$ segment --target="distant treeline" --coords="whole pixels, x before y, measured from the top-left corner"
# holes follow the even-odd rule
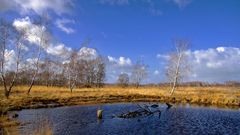
[[[187,86],[198,87],[202,87],[217,86],[240,86],[240,81],[228,81],[221,83],[215,82],[211,83],[207,82],[195,81],[191,81],[193,82],[184,82],[177,84],[180,86]],[[158,84],[146,84],[150,86],[152,85],[159,86],[168,86],[171,84],[169,83],[160,83]]]
[[[41,63],[39,64],[38,73],[34,81],[34,85],[54,86],[65,87],[69,87],[70,83],[76,87],[101,87],[104,85],[105,75],[105,64],[102,58],[98,56],[98,58],[90,60],[82,60],[84,59],[77,60],[73,60],[65,64],[56,61],[52,61],[48,59],[46,59]],[[34,75],[35,70],[28,68],[28,69],[18,72],[18,76],[15,80],[15,85],[29,85],[32,79],[33,73]],[[9,84],[11,80],[12,80],[15,73],[15,72],[8,71],[5,75],[5,79],[7,84]],[[3,85],[3,82],[1,81],[0,85]]]
[[[211,83],[207,82],[195,81],[191,81],[193,82],[187,82],[179,83],[178,86],[189,87],[208,87],[219,86],[234,87],[240,86],[240,81],[228,81],[221,83],[215,82]],[[148,83],[150,84],[139,85],[142,87],[167,87],[171,86],[171,83]],[[106,84],[104,85],[113,87],[115,86],[117,87],[121,84],[113,83],[111,84]],[[127,86],[131,87],[133,87],[136,85],[131,83]]]

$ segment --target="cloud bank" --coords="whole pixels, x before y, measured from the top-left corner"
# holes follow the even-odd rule
[[[0,11],[6,11],[10,10],[19,12],[22,14],[28,14],[32,12],[36,13],[36,14],[40,15],[49,10],[50,10],[59,15],[63,14],[64,13],[69,13],[71,8],[73,5],[72,0],[11,0],[13,1],[7,0],[1,0],[0,9]]]
[[[206,50],[202,50],[188,51],[186,52],[190,59],[190,63],[192,71],[192,73],[189,77],[190,82],[191,81],[197,81],[218,82],[222,82],[230,80],[240,80],[240,48],[232,47],[219,47],[215,48],[210,48]],[[168,56],[159,54],[156,56],[161,59],[167,60]]]

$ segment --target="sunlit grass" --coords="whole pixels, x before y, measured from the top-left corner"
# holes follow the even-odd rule
[[[239,104],[240,96],[240,87],[184,87],[180,87],[175,91],[174,95],[170,97],[170,87],[142,87],[138,88],[132,87],[123,88],[114,86],[110,87],[110,86],[102,88],[75,88],[71,94],[70,90],[66,87],[54,87],[38,86],[34,86],[29,96],[26,94],[27,90],[27,86],[18,86],[14,88],[14,89],[9,99],[6,99],[1,93],[1,102],[6,105],[6,104],[10,104],[14,106],[14,104],[21,104],[22,102],[26,104],[31,103],[32,98],[38,98],[47,100],[51,100],[55,99],[61,102],[65,102],[60,100],[62,100],[77,97],[94,97],[99,98],[97,97],[118,96],[133,96],[137,95],[148,96],[153,96],[168,98],[174,98],[177,100],[184,102],[189,100],[194,103],[200,102],[212,104],[228,104],[226,103],[233,104]]]
[[[208,105],[235,106],[240,107],[240,87],[222,87],[218,86],[212,87],[178,87],[172,96],[170,96],[170,87],[146,87],[146,86],[138,88],[132,87],[123,88],[115,86],[107,86],[103,88],[75,88],[71,94],[70,90],[66,87],[56,87],[38,86],[34,86],[31,91],[29,95],[27,95],[27,86],[16,86],[13,90],[8,100],[5,98],[3,92],[3,88],[1,88],[0,101],[0,115],[10,110],[29,108],[54,107],[52,106],[48,106],[49,104],[68,105],[91,104],[121,102],[165,102],[180,103],[201,104]]]

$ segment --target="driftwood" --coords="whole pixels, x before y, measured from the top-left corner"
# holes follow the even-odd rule
[[[161,115],[161,110],[159,109],[159,105],[157,104],[146,105],[146,104],[141,105],[137,104],[138,108],[138,109],[133,111],[129,111],[125,113],[123,113],[119,115],[116,116],[119,118],[129,118],[144,117],[151,116],[157,113],[158,113],[159,119]],[[167,103],[166,102],[167,108],[168,109],[169,109],[173,106],[171,104]]]

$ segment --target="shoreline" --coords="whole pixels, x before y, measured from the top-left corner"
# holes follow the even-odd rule
[[[125,103],[148,102],[154,102],[176,104],[186,104],[200,106],[209,107],[213,106],[223,108],[236,109],[240,108],[240,88],[238,87],[233,89],[227,88],[221,88],[217,87],[209,88],[184,88],[180,88],[171,96],[169,96],[168,89],[164,88],[145,88],[145,87],[137,89],[135,88],[115,88],[111,87],[103,88],[82,88],[76,89],[72,94],[67,88],[55,87],[50,87],[36,86],[33,90],[30,95],[26,95],[24,90],[25,86],[23,86],[16,89],[9,99],[4,98],[2,94],[0,105],[2,109],[1,111],[11,112],[18,111],[24,109],[52,108],[57,107],[63,106],[84,105],[95,104],[118,103]],[[0,119],[0,123],[5,123],[6,119],[4,120]],[[4,116],[5,117],[9,117],[6,113]],[[2,126],[5,124],[0,124],[0,128]]]
[[[118,103],[127,103],[146,102],[155,102],[162,103],[181,104],[185,104],[201,106],[212,107],[211,106],[227,108],[240,108],[240,103],[234,102],[223,103],[219,102],[215,103],[212,103],[208,100],[202,100],[191,102],[191,100],[186,99],[182,100],[175,97],[166,97],[156,96],[136,95],[121,96],[117,95],[118,96],[112,95],[105,95],[107,96],[93,97],[76,97],[68,98],[63,100],[55,99],[46,99],[39,97],[35,97],[31,98],[32,100],[31,104],[27,104],[30,102],[23,103],[15,106],[11,106],[8,111],[16,111],[24,109],[30,109],[47,108],[51,108],[63,106],[85,105],[94,104]]]
[[[81,100],[68,103],[63,103],[55,102],[43,104],[43,101],[42,103],[40,99],[39,102],[35,102],[35,104],[24,106],[18,106],[15,108],[10,109],[12,110],[8,110],[8,113],[1,118],[0,121],[0,129],[14,126],[18,126],[22,123],[20,123],[14,118],[11,117],[13,116],[9,116],[9,113],[11,113],[15,111],[20,111],[24,109],[36,109],[49,108],[64,107],[75,106],[88,105],[107,104],[129,103],[145,103],[150,102],[163,104],[166,103],[170,103],[176,105],[187,105],[201,107],[209,107],[229,109],[239,109],[240,107],[240,105],[231,105],[216,104],[200,103],[180,102],[172,102],[176,100],[168,100],[169,102],[159,99],[160,98],[156,96],[155,99],[151,96],[150,97],[146,96],[138,96],[140,97],[129,96],[125,97],[121,96],[114,96],[110,95],[109,97],[114,97],[114,99],[111,98],[103,98],[103,100],[97,100],[97,101],[90,97],[89,100]],[[129,99],[129,97],[134,97],[134,99]],[[115,100],[115,97],[116,98],[118,99]],[[121,99],[118,98],[121,97]],[[45,99],[44,102],[46,101]]]

